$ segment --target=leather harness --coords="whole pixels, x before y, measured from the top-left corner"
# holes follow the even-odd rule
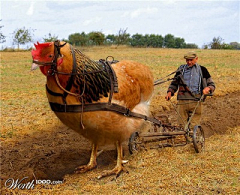
[[[110,56],[113,60],[109,62],[108,58],[105,60],[99,60],[99,62],[103,64],[105,68],[99,71],[84,72],[80,75],[85,75],[89,74],[98,73],[103,71],[107,71],[109,75],[111,88],[110,89],[109,99],[108,102],[86,103],[70,105],[66,104],[66,98],[69,94],[68,92],[71,90],[75,77],[78,74],[76,68],[77,70],[76,60],[74,52],[72,46],[70,46],[71,48],[73,60],[73,68],[71,73],[65,73],[57,71],[57,57],[61,56],[60,49],[62,47],[67,43],[60,45],[60,41],[58,40],[54,42],[54,57],[52,62],[41,62],[33,60],[33,64],[34,63],[44,66],[51,65],[51,67],[48,72],[49,77],[55,75],[53,74],[58,74],[71,75],[68,80],[67,85],[63,93],[57,93],[50,90],[46,83],[46,90],[50,95],[54,96],[58,96],[62,97],[64,104],[55,103],[53,102],[49,102],[52,111],[57,112],[78,113],[98,111],[110,111],[115,112],[119,114],[122,114],[127,117],[133,117],[143,119],[146,121],[149,121],[157,125],[162,125],[162,122],[154,118],[149,117],[145,115],[133,112],[129,109],[125,107],[111,102],[112,100],[113,93],[118,93],[118,86],[117,77],[114,70],[111,65],[113,63],[119,62],[114,60],[114,58]]]

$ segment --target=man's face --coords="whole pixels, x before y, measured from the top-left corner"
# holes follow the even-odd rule
[[[187,63],[189,67],[191,67],[195,64],[197,63],[198,57],[197,57],[193,59],[186,59],[186,63]]]

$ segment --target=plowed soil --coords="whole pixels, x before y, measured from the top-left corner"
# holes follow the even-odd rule
[[[54,127],[49,133],[44,133],[40,132],[33,135],[26,135],[17,141],[9,142],[2,141],[1,148],[1,185],[9,178],[18,179],[16,178],[28,177],[29,180],[36,179],[62,180],[65,175],[69,174],[73,174],[76,167],[87,163],[89,159],[91,145],[89,141],[63,125],[60,124]],[[208,98],[204,104],[204,112],[202,124],[207,138],[208,137],[214,134],[224,134],[228,128],[240,126],[240,100],[239,102],[240,91],[223,96]],[[112,147],[104,150],[102,154],[98,158],[98,168],[100,169],[105,167],[110,164],[114,164],[116,153]],[[177,116],[173,109],[165,113],[172,121]],[[127,154],[127,146],[125,149],[125,154]]]

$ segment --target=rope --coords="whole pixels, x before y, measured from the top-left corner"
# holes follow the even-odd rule
[[[79,94],[73,93],[67,90],[61,85],[58,77],[56,73],[55,75],[55,78],[57,83],[60,88],[61,89],[65,92],[69,94],[70,95],[72,95],[76,97],[80,100],[81,98],[82,109],[80,117],[81,117],[80,120],[81,125],[84,130],[85,128],[83,124],[83,106],[84,104],[82,95],[83,97],[85,90],[85,74],[84,77],[84,87],[82,93],[83,94]]]
[[[58,77],[57,74],[55,74],[55,78],[57,83],[60,88],[61,89],[65,92],[76,97],[80,97],[83,95],[81,94],[82,95],[74,93],[73,93],[67,90],[61,85]]]
[[[160,84],[164,83],[168,81],[176,79],[174,77],[172,78],[165,79],[168,77],[174,74],[183,70],[183,67],[182,69],[178,69],[175,71],[171,73],[166,76],[155,81],[154,82],[154,86]],[[164,79],[166,80],[163,80]]]

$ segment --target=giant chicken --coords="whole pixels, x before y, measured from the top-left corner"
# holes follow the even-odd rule
[[[149,112],[149,103],[153,93],[153,75],[147,66],[137,62],[124,60],[119,62],[111,63],[107,60],[101,63],[90,59],[79,50],[74,48],[69,44],[64,42],[56,41],[55,42],[37,43],[31,53],[33,60],[32,70],[39,66],[41,71],[46,77],[46,92],[51,108],[62,123],[80,134],[91,141],[92,145],[92,150],[89,163],[76,168],[76,172],[85,172],[94,169],[97,165],[97,152],[100,145],[115,144],[117,149],[117,164],[113,170],[104,171],[99,178],[114,174],[119,175],[123,168],[122,162],[123,158],[122,143],[127,140],[133,132],[138,130],[142,125],[144,121],[140,116],[148,116]]]

